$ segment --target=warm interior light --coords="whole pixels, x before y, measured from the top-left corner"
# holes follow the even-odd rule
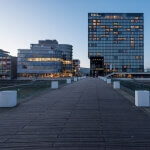
[[[42,62],[43,60],[43,62],[48,61],[62,61],[62,59],[60,58],[28,58],[27,61],[38,61]]]

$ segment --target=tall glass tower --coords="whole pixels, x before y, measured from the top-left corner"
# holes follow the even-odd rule
[[[88,56],[90,60],[90,72],[92,76],[99,75],[104,75],[108,74],[112,72],[143,72],[144,70],[144,14],[142,13],[89,13],[88,16]]]

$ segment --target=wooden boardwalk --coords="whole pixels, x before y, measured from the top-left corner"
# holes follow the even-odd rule
[[[150,149],[150,117],[140,109],[136,107],[121,95],[101,80],[90,78],[62,87],[61,89],[50,91],[45,94],[40,95],[20,104],[16,107],[12,109],[0,110],[0,150],[65,150],[131,150],[129,149],[137,150],[142,149],[140,150]]]

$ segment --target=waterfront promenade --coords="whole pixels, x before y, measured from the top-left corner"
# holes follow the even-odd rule
[[[150,116],[139,108],[135,107],[132,103],[101,80],[92,78],[87,78],[61,88],[57,90],[51,90],[38,96],[32,98],[19,104],[17,107],[9,109],[0,109],[0,150],[46,150],[113,150],[131,150],[129,149],[137,150],[142,149],[140,150],[150,149]]]

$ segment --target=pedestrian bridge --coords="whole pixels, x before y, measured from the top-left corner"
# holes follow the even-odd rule
[[[47,90],[42,94],[33,97],[21,103],[16,107],[8,109],[0,109],[0,149],[5,150],[45,150],[47,149],[52,150],[111,150],[126,150],[135,149],[133,150],[142,149],[140,150],[150,149],[150,116],[140,108],[134,106],[130,101],[120,94],[109,85],[108,85],[103,81],[96,78],[87,78],[60,88],[56,90]]]

